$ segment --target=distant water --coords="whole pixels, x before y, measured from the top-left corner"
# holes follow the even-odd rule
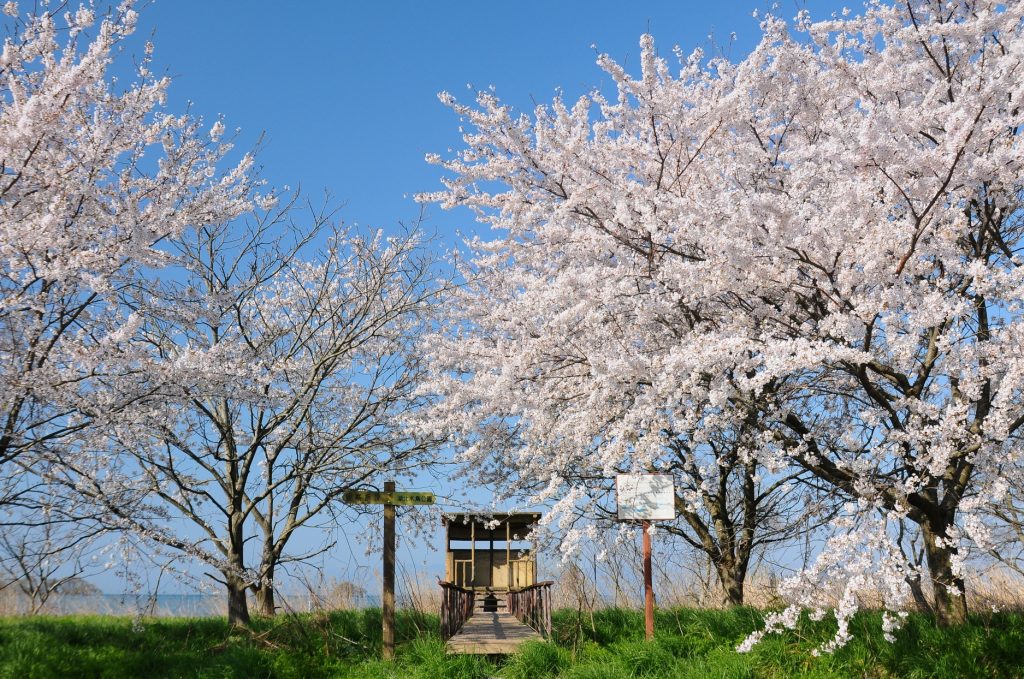
[[[56,595],[48,601],[43,613],[60,615],[81,614],[122,615],[132,616],[140,614],[162,617],[206,617],[227,615],[226,594],[160,594],[154,597],[129,594],[100,594],[96,595]],[[315,610],[320,606],[314,598],[304,594],[278,596],[278,606],[284,611],[305,612]],[[379,606],[380,596],[368,594],[353,603],[358,608]]]

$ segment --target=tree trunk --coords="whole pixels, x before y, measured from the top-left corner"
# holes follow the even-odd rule
[[[243,519],[240,511],[236,511],[229,519],[229,533],[228,572],[224,573],[228,594],[228,618],[229,624],[249,625],[250,619],[247,598],[248,584],[245,579],[244,556],[244,533]]]
[[[276,565],[280,557],[280,552],[275,549],[275,545],[269,525],[257,519],[257,524],[264,533],[264,537],[258,581],[253,584],[252,589],[254,593],[258,615],[272,617],[276,614],[275,587],[275,578]]]
[[[920,573],[907,577],[907,581],[910,587],[912,595],[918,610],[924,613],[931,613],[932,607],[925,594]]]
[[[260,581],[254,588],[255,599],[257,610],[259,615],[271,617],[275,615],[276,610],[273,575],[274,569],[271,565],[268,570],[264,570]]]
[[[247,588],[243,579],[235,574],[229,574],[225,576],[228,594],[228,620],[230,625],[249,625],[250,621],[250,617],[247,600]]]
[[[733,563],[717,562],[715,565],[721,588],[727,604],[730,606],[742,606],[744,603],[744,591],[745,569]]]
[[[965,623],[967,619],[967,603],[963,579],[954,575],[952,562],[957,548],[938,544],[941,538],[945,536],[946,526],[942,526],[940,530],[936,530],[925,521],[922,526],[927,563],[933,587],[932,605],[938,624],[942,626]]]

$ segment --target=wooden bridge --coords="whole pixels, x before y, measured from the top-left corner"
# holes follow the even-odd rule
[[[512,654],[524,642],[549,638],[551,631],[551,581],[541,582],[523,589],[501,593],[495,592],[478,597],[476,591],[439,581],[443,591],[441,617],[442,637],[447,640],[446,649],[452,653],[477,654]]]
[[[540,518],[540,514],[506,514],[481,516],[465,514],[450,514],[443,517],[446,528],[447,557],[446,566],[447,581],[438,581],[442,589],[441,632],[450,653],[481,654],[511,654],[524,642],[549,638],[551,631],[551,581],[536,582],[536,563],[533,545],[513,548]],[[477,549],[478,538],[489,543],[489,549]],[[468,548],[453,549],[453,542],[468,542]]]

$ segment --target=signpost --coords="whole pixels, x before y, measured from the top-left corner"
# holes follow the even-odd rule
[[[654,601],[652,559],[650,531],[651,521],[672,520],[676,518],[674,485],[672,475],[648,474],[621,474],[616,476],[616,490],[618,514],[618,520],[640,520],[643,534],[643,563],[645,594],[645,635],[647,640],[653,639],[654,629]]]
[[[400,506],[435,504],[435,497],[434,493],[415,491],[381,491],[348,490],[343,495],[343,501],[349,504],[378,504]],[[385,482],[385,490],[389,486],[394,487],[393,482]]]
[[[435,498],[434,493],[420,492],[395,491],[395,482],[386,481],[383,492],[373,491],[350,490],[343,493],[343,501],[349,504],[380,504],[384,506],[382,595],[383,641],[383,657],[388,660],[393,659],[395,647],[394,637],[395,621],[395,555],[396,549],[395,506],[434,504]]]

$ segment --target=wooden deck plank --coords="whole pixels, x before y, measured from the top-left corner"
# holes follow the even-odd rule
[[[511,613],[503,612],[477,612],[466,621],[461,630],[447,642],[448,652],[466,654],[513,654],[522,643],[533,640],[544,640],[540,634],[517,619]]]

